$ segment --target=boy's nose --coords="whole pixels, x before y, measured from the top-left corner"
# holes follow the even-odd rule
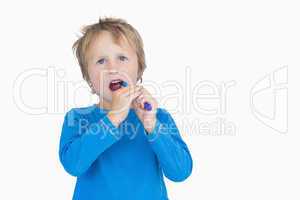
[[[118,69],[117,63],[116,63],[112,61],[110,61],[107,66],[107,68],[109,72],[109,73],[113,75],[113,74],[117,74],[119,70]]]
[[[109,70],[113,70],[117,71],[118,70],[118,66],[117,63],[113,62],[114,61],[109,61],[108,65],[107,66]]]
[[[109,69],[109,74],[114,75],[114,74],[118,74],[119,73],[118,70],[114,69]]]

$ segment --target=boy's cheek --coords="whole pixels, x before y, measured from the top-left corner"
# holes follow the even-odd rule
[[[135,63],[131,63],[127,66],[125,67],[129,70],[126,71],[127,75],[131,80],[129,81],[131,81],[135,84],[137,80],[138,76],[138,67]]]

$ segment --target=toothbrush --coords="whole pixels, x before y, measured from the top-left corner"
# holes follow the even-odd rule
[[[151,111],[152,109],[152,105],[150,103],[146,102],[144,102],[144,109],[148,111]],[[128,83],[124,81],[122,81],[121,84],[123,87],[127,87],[128,85]]]

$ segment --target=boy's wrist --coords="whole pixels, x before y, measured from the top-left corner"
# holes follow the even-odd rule
[[[154,130],[155,126],[157,122],[157,118],[156,117],[152,119],[154,120],[152,120],[146,124],[144,124],[144,127],[147,133],[147,135],[151,134]]]

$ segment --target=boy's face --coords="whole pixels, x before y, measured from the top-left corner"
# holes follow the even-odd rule
[[[88,72],[90,80],[96,93],[101,96],[107,101],[111,101],[112,97],[112,92],[109,87],[111,82],[119,79],[125,81],[130,85],[136,84],[138,76],[138,61],[137,56],[135,50],[131,47],[126,38],[122,36],[118,45],[115,43],[114,39],[110,33],[106,31],[102,31],[91,43],[88,50],[87,55]]]

